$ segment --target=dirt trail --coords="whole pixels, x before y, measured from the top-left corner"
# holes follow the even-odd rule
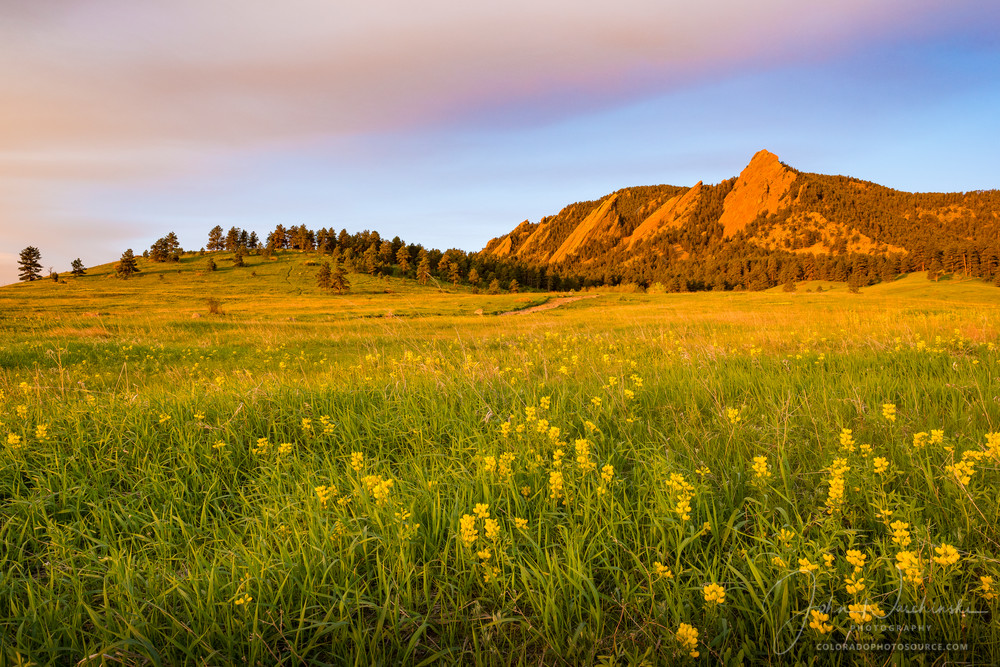
[[[523,309],[507,311],[499,314],[500,316],[526,314],[553,309],[569,303],[584,299],[598,298],[599,294],[592,295],[565,297],[561,297],[553,299],[543,304]]]

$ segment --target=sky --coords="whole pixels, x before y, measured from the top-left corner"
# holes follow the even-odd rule
[[[17,281],[17,253],[29,244],[40,248],[43,267],[65,272],[77,256],[88,266],[113,261],[128,247],[140,252],[172,230],[186,249],[201,249],[214,225],[255,230],[262,238],[278,224],[373,230],[427,246],[475,251],[520,223],[556,213],[565,205],[633,185],[713,183],[737,175],[756,151],[765,148],[802,171],[850,175],[907,191],[963,191],[1000,188],[1000,4],[994,0],[680,1],[509,0],[503,3],[324,0],[0,0],[0,285]]]

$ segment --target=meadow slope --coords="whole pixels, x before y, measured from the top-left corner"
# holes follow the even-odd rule
[[[1000,631],[994,620],[1000,583],[1000,356],[1000,290],[977,281],[928,281],[918,274],[850,294],[843,284],[801,285],[796,293],[607,294],[514,318],[493,314],[545,302],[547,294],[473,294],[460,288],[354,275],[349,295],[320,294],[314,286],[315,257],[280,252],[273,262],[250,256],[248,267],[201,273],[202,258],[186,255],[179,264],[144,265],[141,276],[124,282],[97,266],[85,277],[0,287],[0,661],[46,664],[355,664],[455,662],[482,664],[868,663],[1000,662]],[[222,314],[210,314],[207,298],[217,299]]]

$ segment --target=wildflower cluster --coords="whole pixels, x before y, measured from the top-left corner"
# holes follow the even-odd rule
[[[771,473],[766,456],[761,455],[753,457],[753,463],[752,468],[755,476],[755,480],[762,482],[771,477]]]
[[[394,485],[394,480],[390,478],[383,479],[380,475],[367,475],[361,480],[370,496],[375,499],[378,506],[384,506],[388,500],[389,495]]]
[[[830,477],[828,480],[829,486],[828,496],[825,502],[827,513],[832,514],[841,510],[845,501],[845,483],[844,476],[850,469],[845,458],[836,458],[833,462],[829,469]],[[843,434],[840,442],[844,442]]]
[[[682,649],[687,652],[690,657],[695,658],[699,657],[700,653],[697,649],[699,633],[698,630],[691,625],[686,623],[680,623],[675,635],[678,643]]]
[[[695,487],[691,484],[679,473],[672,473],[666,483],[671,495],[674,505],[674,512],[680,517],[681,521],[686,521],[690,519],[691,506],[690,502],[693,498],[695,494]]]

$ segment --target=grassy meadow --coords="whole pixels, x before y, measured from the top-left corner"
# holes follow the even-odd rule
[[[320,294],[315,287],[316,257],[288,253],[209,273],[193,254],[121,282],[103,265],[81,277],[0,287],[0,664],[557,664],[885,664],[1000,663],[1000,625],[995,618],[1000,590],[1000,290],[976,281],[930,281],[916,274],[851,295],[843,284],[802,284],[796,293],[602,294],[541,313],[496,315],[547,301],[547,293],[472,294],[465,288],[354,275],[349,295]]]

